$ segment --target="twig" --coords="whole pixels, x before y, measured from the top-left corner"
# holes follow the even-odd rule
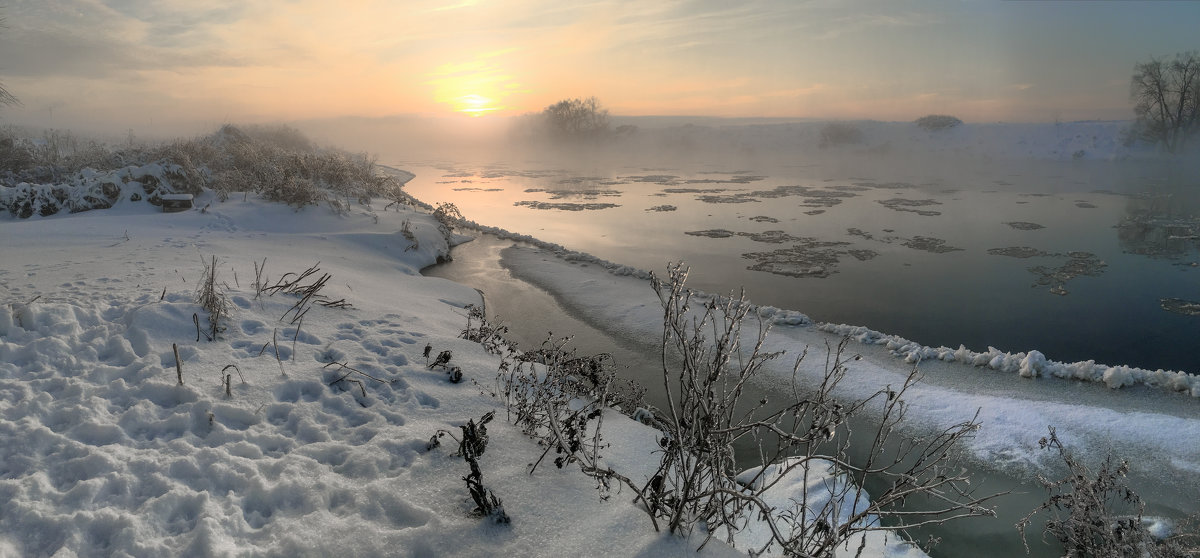
[[[380,379],[352,367],[349,367],[347,363],[331,362],[322,367],[327,368],[333,365],[337,365],[343,369],[351,371],[351,373],[358,373],[370,379],[381,383],[388,384],[392,383],[392,382]]]
[[[223,373],[230,368],[234,368],[237,372],[243,384],[247,384],[241,372],[239,367],[235,364],[229,364],[224,367],[221,371]]]
[[[286,376],[280,355],[278,349],[277,340],[277,336],[278,330],[276,327],[273,332],[273,337],[272,344],[274,348],[275,355],[281,371],[281,376]]]
[[[178,344],[173,343],[172,345],[175,358],[177,371],[178,385],[183,385],[184,383],[182,373],[182,367],[177,345]]]
[[[293,339],[292,352],[291,359],[294,363],[295,359],[296,350],[295,348],[299,333],[303,323],[303,315],[301,315],[299,323],[296,327]]]

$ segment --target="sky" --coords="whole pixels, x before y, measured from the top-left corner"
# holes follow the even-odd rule
[[[1130,118],[1129,78],[1137,62],[1200,48],[1200,2],[905,1],[693,0],[205,0],[7,0],[0,7],[0,82],[23,102],[20,107],[0,108],[0,124],[141,130],[342,117],[513,115],[537,111],[563,98],[596,96],[614,115],[641,115],[908,120],[930,113],[950,113],[970,122],[1036,122]]]

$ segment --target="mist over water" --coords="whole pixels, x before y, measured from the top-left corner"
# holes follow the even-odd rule
[[[972,125],[936,133],[906,123],[857,122],[864,139],[848,145],[822,146],[820,122],[647,126],[655,122],[635,121],[643,125],[621,137],[602,142],[521,144],[499,126],[454,149],[453,134],[470,135],[464,128],[432,136],[426,150],[413,150],[414,141],[377,144],[381,162],[417,173],[406,189],[424,202],[454,202],[467,218],[639,268],[659,271],[670,261],[684,261],[693,267],[692,286],[720,294],[744,287],[754,303],[802,311],[817,321],[860,325],[929,345],[1016,352],[1037,349],[1058,362],[1083,361],[1197,372],[1191,344],[1200,332],[1200,320],[1185,303],[1200,299],[1194,220],[1195,180],[1183,157],[1168,162],[1119,145],[1120,123]]]

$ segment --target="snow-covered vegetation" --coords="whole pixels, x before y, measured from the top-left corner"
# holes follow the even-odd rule
[[[0,136],[0,204],[16,217],[49,216],[65,210],[71,213],[109,207],[122,202],[145,201],[159,207],[163,195],[212,193],[218,201],[227,199],[231,192],[253,192],[265,199],[300,207],[325,203],[338,210],[347,210],[351,202],[368,206],[373,198],[406,202],[401,186],[406,177],[378,173],[373,160],[365,155],[318,147],[297,131],[285,126],[239,128],[228,124],[212,135],[153,146],[134,144],[115,149],[59,131],[47,131],[41,137],[23,138],[9,130]]]

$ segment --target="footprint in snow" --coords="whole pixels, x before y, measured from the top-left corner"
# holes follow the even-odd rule
[[[254,335],[266,331],[266,324],[259,320],[248,319],[241,322],[240,326],[243,333],[249,335]]]

